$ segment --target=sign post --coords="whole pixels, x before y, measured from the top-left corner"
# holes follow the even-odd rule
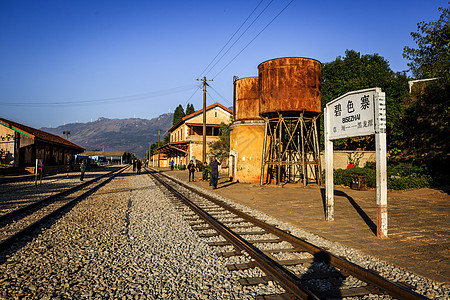
[[[326,105],[325,112],[325,156],[326,190],[326,221],[334,221],[334,193],[333,170],[333,140],[360,136],[375,135],[376,149],[376,172],[377,190],[376,194],[377,204],[377,237],[382,238],[387,237],[387,188],[386,145],[386,116],[385,93],[379,88],[373,88],[353,91],[333,100]]]

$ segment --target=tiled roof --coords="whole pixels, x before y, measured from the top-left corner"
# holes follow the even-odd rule
[[[211,105],[206,107],[205,109],[208,110],[214,107],[218,106],[225,110],[226,111],[230,112],[228,113],[233,113],[232,110],[229,109],[220,104],[220,103],[217,102]],[[202,113],[203,113],[203,109],[201,109],[197,111],[186,116],[182,118],[182,120],[186,120]]]
[[[80,154],[83,154],[81,155],[94,156],[101,156],[110,157],[117,156],[122,157],[125,153],[126,152],[114,151],[86,151]]]
[[[37,129],[18,123],[2,118],[0,118],[0,125],[7,127],[16,131],[24,135],[26,135],[33,139],[55,144],[61,145],[67,147],[79,150],[85,150],[86,149],[62,137]]]
[[[162,160],[167,159],[167,155],[163,153],[160,153],[160,160]],[[156,155],[151,156],[152,161],[153,160],[157,160],[158,158],[158,154],[154,154]]]
[[[181,124],[187,120],[193,118],[193,117],[203,113],[203,109],[201,109],[184,117],[176,124],[171,127],[168,131],[170,132],[176,128]],[[206,112],[207,111],[215,107],[219,107],[223,109],[231,114],[233,113],[233,111],[227,108],[220,104],[221,103],[216,102],[216,103],[210,105],[205,108]]]

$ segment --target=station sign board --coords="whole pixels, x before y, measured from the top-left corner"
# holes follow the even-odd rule
[[[334,220],[334,195],[333,162],[333,140],[339,139],[371,135],[375,135],[376,165],[376,182],[377,190],[376,194],[377,206],[377,236],[381,238],[387,237],[387,167],[386,144],[386,114],[385,93],[379,88],[371,88],[362,90],[352,91],[327,103],[324,114],[325,122],[325,160],[326,204],[326,218],[329,222]]]
[[[350,92],[328,103],[327,108],[328,112],[326,116],[329,127],[328,138],[331,140],[361,136],[373,135],[377,131],[381,131],[385,132],[386,128],[386,114],[384,94],[379,87],[378,88],[368,89]]]

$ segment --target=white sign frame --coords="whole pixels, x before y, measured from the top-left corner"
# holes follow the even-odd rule
[[[371,135],[375,133],[376,163],[376,181],[377,189],[376,193],[377,207],[377,237],[386,239],[388,230],[387,223],[387,167],[386,144],[386,113],[385,94],[379,87],[354,91],[348,93],[327,103],[324,113],[325,118],[325,163],[326,197],[326,221],[334,221],[334,192],[333,169],[333,140],[343,138]],[[368,121],[373,120],[373,124]]]

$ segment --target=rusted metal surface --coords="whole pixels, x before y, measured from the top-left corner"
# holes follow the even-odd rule
[[[235,85],[235,94],[236,104],[234,109],[236,113],[235,120],[244,120],[261,119],[259,116],[259,87],[258,83],[259,79],[258,77],[249,77],[236,80]]]
[[[260,115],[269,115],[279,111],[283,112],[294,111],[306,111],[316,113],[321,113],[321,63],[313,59],[294,57],[286,57],[265,61],[258,66],[260,96]]]

